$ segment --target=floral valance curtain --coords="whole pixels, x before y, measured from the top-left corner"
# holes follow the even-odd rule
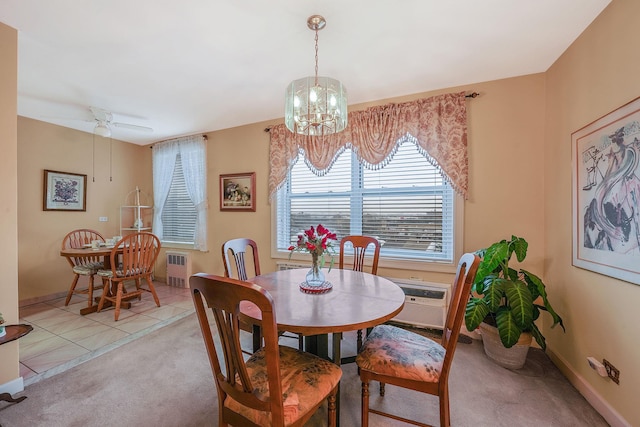
[[[395,152],[397,140],[408,133],[418,140],[422,154],[430,161],[435,160],[455,190],[466,198],[468,189],[466,97],[464,92],[445,94],[403,103],[374,106],[362,111],[350,112],[348,118],[348,126],[340,133],[322,137],[311,137],[292,133],[282,124],[271,127],[269,193],[270,199],[274,197],[276,191],[285,181],[289,168],[293,166],[301,150],[305,155],[305,162],[315,174],[321,176],[328,171],[336,157],[346,149],[351,148],[354,153],[365,166],[371,169],[383,167],[391,158]]]

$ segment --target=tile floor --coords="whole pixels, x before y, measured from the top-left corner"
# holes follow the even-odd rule
[[[157,307],[150,293],[144,293],[141,300],[133,299],[131,308],[121,310],[118,322],[114,321],[113,307],[98,312],[82,316],[79,312],[88,305],[86,295],[74,295],[68,306],[64,305],[65,297],[20,307],[19,312],[20,322],[32,325],[34,330],[19,340],[20,375],[23,377],[25,386],[54,375],[120,346],[150,332],[182,318],[195,311],[188,288],[172,287],[160,282],[153,282],[162,307]]]

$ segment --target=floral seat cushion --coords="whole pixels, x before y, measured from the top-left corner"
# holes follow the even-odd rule
[[[140,274],[144,272],[142,269],[135,269],[129,270],[125,272],[125,271],[121,269],[117,269],[116,272],[117,277],[122,277],[130,275]],[[104,277],[109,278],[113,277],[113,271],[111,270],[100,270],[96,272],[100,276]]]
[[[284,405],[285,425],[291,424],[307,413],[325,397],[339,382],[342,374],[340,367],[331,362],[290,347],[280,346],[280,364]],[[264,399],[269,395],[265,354],[264,349],[260,349],[247,360],[246,365],[254,388],[259,398]],[[262,411],[258,411],[244,406],[228,396],[223,405],[262,426],[272,426],[270,414]]]
[[[80,264],[73,267],[73,272],[77,274],[84,275],[92,275],[97,273],[100,268],[101,270],[104,266],[102,262],[91,262],[93,263]]]
[[[362,369],[397,377],[426,382],[438,382],[445,354],[445,349],[439,344],[430,339],[404,329],[388,325],[380,325],[375,327],[367,337],[356,359],[357,365]]]

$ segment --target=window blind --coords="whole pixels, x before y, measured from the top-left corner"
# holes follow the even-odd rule
[[[191,200],[187,191],[184,177],[182,163],[180,154],[178,154],[172,176],[172,181],[168,196],[162,213],[163,233],[163,241],[183,243],[193,243],[195,236],[195,226],[197,215],[195,207]]]
[[[377,170],[371,170],[361,166],[350,150],[343,151],[327,174],[321,177],[314,175],[305,164],[302,154],[290,172],[286,183],[278,194],[277,207],[278,250],[285,250],[302,230],[319,223],[336,233],[339,239],[349,234],[362,234],[377,237],[382,243],[381,256],[402,259],[430,259],[442,261],[453,261],[453,226],[454,194],[452,188],[442,176],[438,168],[432,165],[418,150],[413,138],[408,136],[399,141],[396,153],[387,165]]]

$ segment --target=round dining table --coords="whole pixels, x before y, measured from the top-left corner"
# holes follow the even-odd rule
[[[310,336],[329,334],[338,334],[344,332],[369,328],[395,317],[403,308],[405,296],[401,288],[391,281],[382,277],[363,272],[335,268],[325,272],[326,279],[333,287],[325,293],[316,294],[303,292],[299,285],[305,281],[307,269],[295,269],[278,271],[253,277],[249,281],[258,284],[269,292],[273,297],[276,313],[276,319],[279,329]],[[245,314],[251,314],[243,310]]]
[[[391,319],[401,312],[404,306],[405,296],[401,288],[391,281],[382,277],[363,272],[334,268],[329,271],[324,270],[326,281],[333,285],[327,292],[314,294],[303,292],[300,286],[305,280],[308,269],[294,269],[277,271],[247,279],[267,290],[273,298],[278,330],[303,334],[305,338],[305,350],[328,359],[328,334],[332,334],[332,360],[339,365],[343,362],[341,355],[341,341],[343,332],[372,328]],[[257,308],[250,303],[241,308],[243,314],[250,319],[260,319]],[[338,423],[339,421],[339,397],[338,399]]]

